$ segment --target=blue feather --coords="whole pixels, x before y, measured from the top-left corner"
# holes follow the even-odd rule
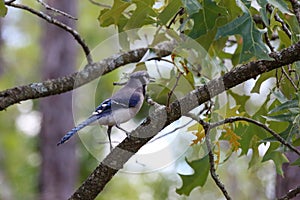
[[[103,116],[99,115],[92,115],[92,116],[88,118],[88,119],[81,123],[77,126],[75,127],[66,134],[60,141],[60,142],[57,143],[57,146],[64,143],[70,139],[73,135],[83,128],[99,119],[99,118]]]
[[[139,94],[137,93],[133,93],[129,100],[129,107],[134,107],[139,103],[141,98]]]
[[[111,110],[111,99],[107,99],[101,103],[95,110],[93,114],[99,114],[104,112],[108,112],[106,111],[110,112]]]

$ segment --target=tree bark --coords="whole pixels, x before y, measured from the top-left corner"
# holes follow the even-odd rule
[[[72,102],[72,94],[69,92],[64,94],[50,97],[40,100],[40,108],[43,117],[40,135],[40,148],[42,160],[39,184],[40,182],[40,200],[54,200],[67,199],[74,189],[74,187],[77,177],[77,162],[75,154],[75,140],[70,141],[67,145],[57,148],[56,143],[65,133],[67,131],[73,127]],[[43,23],[42,52],[42,76],[44,80],[60,77],[64,75],[72,73],[76,64],[76,44],[71,36],[67,32],[47,23]],[[75,16],[77,11],[77,1],[59,0],[48,0],[47,3],[51,6]],[[62,21],[72,27],[76,26],[73,20],[61,16],[57,16],[58,20]]]

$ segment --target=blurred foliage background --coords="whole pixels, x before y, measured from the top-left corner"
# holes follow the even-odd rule
[[[15,199],[37,199],[39,194],[39,185],[38,180],[41,161],[39,149],[39,136],[41,117],[38,100],[29,100],[10,107],[6,111],[0,112],[0,199],[6,200]],[[223,195],[215,185],[210,176],[204,186],[193,189],[189,196],[180,195],[175,191],[182,186],[182,180],[178,174],[189,174],[194,171],[187,165],[185,158],[194,159],[200,157],[194,152],[204,152],[200,144],[192,146],[175,161],[169,165],[157,170],[145,173],[133,173],[119,172],[109,183],[97,199],[215,199],[224,199]],[[29,83],[42,81],[40,76],[41,62],[40,58],[42,50],[40,46],[41,32],[41,20],[35,16],[17,9],[9,8],[7,16],[0,20],[1,26],[1,42],[0,90]],[[270,146],[268,142],[258,144],[253,142],[262,139],[255,135],[251,135],[241,141],[248,147],[232,153],[228,160],[219,163],[217,171],[221,179],[234,199],[275,199],[276,169],[273,161],[265,158],[266,162],[260,162]],[[77,29],[91,49],[96,48],[95,56],[96,61],[106,57],[111,46],[96,47],[118,31],[114,26],[100,27],[98,19],[99,13],[105,11],[87,0],[78,1]],[[265,98],[264,91],[269,89],[270,81],[261,86],[264,81],[271,77],[271,72],[261,76],[259,87],[252,79],[241,87],[235,88],[232,92],[244,93],[249,84],[258,94],[236,96],[232,93],[233,98],[242,100],[236,104],[244,104],[239,110],[253,116],[260,116],[264,114],[261,110],[267,103],[256,105],[257,99]],[[209,48],[207,41],[212,41],[209,31],[221,38],[230,35],[229,31],[222,30],[217,33],[217,29],[211,29],[216,26],[212,24],[208,32],[202,33],[194,28],[189,34],[207,49],[211,55],[218,54],[229,57],[234,65],[239,64],[251,58],[241,56],[242,47],[238,46],[236,54],[230,55],[217,49]],[[78,187],[98,164],[98,160],[79,142],[76,148],[76,155],[79,160],[79,171],[77,185]],[[115,89],[111,83],[119,80],[123,70],[117,70],[101,79],[97,86],[96,94],[91,98],[95,103],[92,107],[111,95]],[[281,124],[270,122],[270,127],[274,127],[279,133],[287,129],[288,123]],[[84,57],[83,53],[79,49],[77,60],[77,71],[83,67]],[[146,105],[135,121],[137,125],[147,114],[149,109]],[[222,158],[226,157],[230,148],[227,142],[221,142],[222,151]],[[242,11],[234,12],[236,5],[232,3],[233,7],[228,11],[231,19],[236,18]],[[283,157],[278,156],[277,172],[281,170],[281,164],[286,161]],[[40,5],[33,1],[20,1],[38,9]],[[283,84],[285,95],[289,97],[290,86]],[[289,38],[280,45],[281,48],[293,43]],[[194,135],[183,128],[180,133]],[[218,1],[223,6],[231,6],[225,1]],[[261,132],[263,130],[249,126],[249,129]],[[253,8],[249,8],[251,14],[259,12]],[[237,127],[236,132],[243,134],[242,128]],[[297,23],[290,17],[288,23]],[[258,51],[256,56],[266,57]],[[192,19],[198,19],[199,15],[193,15]],[[108,153],[104,150],[100,153],[104,156]],[[222,8],[218,7],[221,13],[226,11]],[[279,37],[285,38],[279,30]],[[279,104],[277,100],[271,108]],[[109,5],[113,2],[102,2]],[[216,21],[221,24],[226,21]],[[115,24],[120,30],[120,24]],[[225,39],[219,43],[226,43]],[[294,34],[298,32],[295,27]],[[236,36],[239,42],[240,36]],[[199,12],[200,18],[203,13]],[[246,102],[251,97],[251,101]]]

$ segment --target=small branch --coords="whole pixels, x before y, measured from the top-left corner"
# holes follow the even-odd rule
[[[261,127],[267,131],[274,137],[283,145],[284,145],[290,149],[290,150],[294,152],[300,156],[300,151],[289,143],[287,141],[274,131],[268,127],[264,124],[258,121],[254,120],[250,118],[244,117],[230,117],[232,118],[227,118],[224,120],[217,122],[211,124],[211,128],[214,128],[218,126],[222,125],[226,123],[231,123],[237,121],[246,121],[254,124],[260,127]]]
[[[111,9],[111,6],[97,2],[93,0],[89,0],[91,3],[100,7]]]
[[[278,198],[278,200],[288,200],[293,198],[297,196],[300,192],[300,186],[298,186],[294,189],[290,190],[287,194],[282,197]]]
[[[177,17],[178,16],[180,16],[184,14],[185,10],[183,7],[180,7],[178,11],[174,16],[166,27],[167,29],[171,29],[170,28],[173,23],[174,25]]]
[[[47,21],[47,22],[55,25],[70,33],[81,46],[86,56],[88,64],[92,64],[93,62],[92,56],[91,56],[89,47],[87,45],[81,37],[78,32],[73,29],[65,24],[53,18],[48,15],[44,14],[43,12],[37,11],[25,5],[14,3],[6,3],[7,6],[10,6],[16,8],[22,9],[27,11]]]
[[[8,0],[10,1],[5,1],[5,4],[9,4],[15,2],[17,0]]]
[[[288,74],[282,66],[281,69],[283,73],[290,82],[295,89],[297,93],[298,90],[298,87],[297,86],[292,79]]]
[[[171,98],[174,92],[174,91],[178,84],[180,78],[182,74],[182,72],[179,72],[176,78],[176,81],[171,90],[168,94],[168,98],[167,101],[166,106],[169,107]]]
[[[282,20],[278,14],[279,13],[275,13],[274,17],[276,21],[278,21],[281,25],[283,30],[287,35],[290,39],[292,35],[291,32],[284,21],[285,20]],[[267,4],[267,9],[271,14],[273,11],[273,9],[271,5],[269,4]]]
[[[210,173],[212,177],[216,184],[222,192],[223,194],[227,200],[231,200],[231,198],[226,190],[224,185],[221,181],[216,173],[214,155],[212,149],[211,141],[210,136],[211,124],[202,120],[201,118],[191,113],[186,114],[186,116],[187,116],[198,122],[198,123],[202,125],[205,132],[205,140],[208,152],[209,157],[210,169]]]
[[[297,20],[300,26],[300,2],[297,0],[290,0],[294,13],[296,16]]]
[[[169,135],[172,134],[178,130],[179,130],[187,126],[192,122],[194,121],[192,120],[189,121],[181,126],[179,126],[175,128],[171,131],[164,134],[158,137],[154,138],[150,141],[147,143],[151,143],[153,142]]]
[[[59,94],[70,91],[90,82],[95,79],[116,69],[127,64],[132,63],[138,62],[144,55],[149,48],[141,48],[130,51],[119,53],[95,63],[86,65],[83,70],[72,74],[54,79],[43,81],[44,82],[32,83],[27,85],[17,86],[0,92],[0,111],[5,109],[9,106],[24,100],[33,99]],[[159,44],[154,48],[151,49],[156,52],[157,55],[163,57],[171,54],[172,49],[174,48],[175,44],[174,42],[164,42]]]
[[[205,140],[208,151],[209,156],[210,168],[210,173],[212,177],[216,184],[222,192],[225,197],[227,200],[231,200],[231,198],[226,190],[224,185],[221,181],[216,173],[214,157],[214,155],[212,151],[210,135],[210,129],[209,127],[207,128],[204,127],[205,133]]]
[[[39,3],[43,6],[48,10],[55,12],[61,15],[69,18],[74,20],[78,20],[78,19],[69,14],[62,11],[54,8],[50,6],[41,0],[37,0],[38,4]]]
[[[274,47],[272,45],[268,36],[268,34],[266,31],[264,34],[265,41],[267,45],[270,49],[271,52],[274,52]]]

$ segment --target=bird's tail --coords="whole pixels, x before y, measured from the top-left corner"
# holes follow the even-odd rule
[[[81,123],[77,126],[75,127],[67,133],[66,134],[57,144],[57,146],[64,143],[70,139],[73,135],[86,126],[87,126],[92,123],[96,121],[99,117],[98,115],[93,115],[88,118],[88,119]]]

